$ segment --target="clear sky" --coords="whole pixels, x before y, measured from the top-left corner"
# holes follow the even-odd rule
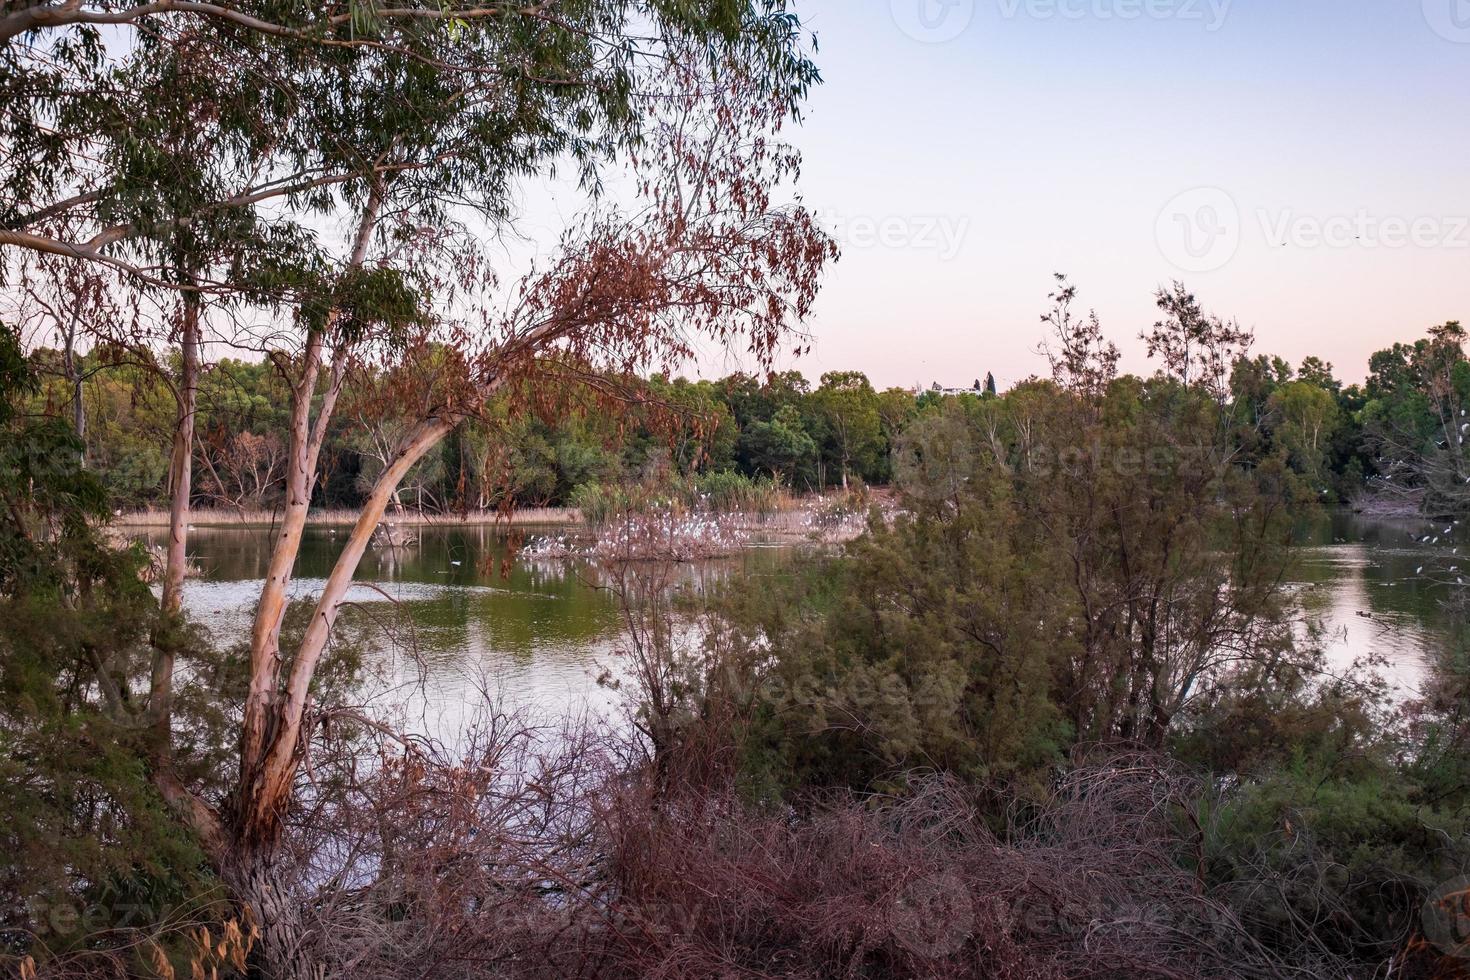
[[[824,79],[794,140],[806,154],[803,195],[844,243],[845,257],[829,275],[814,324],[815,351],[794,364],[814,379],[824,369],[861,368],[879,385],[967,385],[990,370],[1004,386],[1044,369],[1035,353],[1052,272],[1067,272],[1137,370],[1145,366],[1136,336],[1153,318],[1152,291],[1181,277],[1209,308],[1257,331],[1257,349],[1297,361],[1311,353],[1329,359],[1348,380],[1361,380],[1369,353],[1448,319],[1470,319],[1470,0],[798,0],[797,10],[819,38]]]

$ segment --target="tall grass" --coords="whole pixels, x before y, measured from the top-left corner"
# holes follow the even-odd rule
[[[678,477],[656,483],[630,484],[588,483],[576,488],[570,501],[588,525],[601,526],[627,515],[665,509],[722,514],[739,514],[764,518],[778,509],[782,499],[781,488],[767,477],[750,478],[730,470],[689,477]]]

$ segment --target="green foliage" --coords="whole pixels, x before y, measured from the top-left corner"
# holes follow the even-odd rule
[[[1034,780],[1061,755],[1068,729],[1051,696],[1051,680],[1064,638],[1044,585],[1045,571],[1023,558],[1025,530],[1016,523],[1005,486],[997,481],[966,504],[951,520],[899,517],[890,528],[879,523],[841,559],[732,599],[732,614],[768,638],[777,658],[765,690],[765,716],[770,748],[779,758],[761,763],[796,785],[880,787],[914,769],[936,768],[974,778]]]
[[[1372,457],[1364,470],[1374,475],[1374,488],[1431,515],[1470,513],[1470,377],[1470,366],[1464,351],[1465,331],[1457,321],[1430,329],[1429,336],[1410,345],[1401,343],[1372,355],[1370,373],[1358,413]]]
[[[12,332],[0,329],[0,362],[5,398],[0,405],[0,619],[6,626],[0,633],[0,806],[6,813],[0,847],[26,860],[6,862],[0,880],[0,932],[25,929],[55,953],[96,941],[105,930],[144,926],[209,889],[197,841],[178,825],[153,786],[147,764],[149,727],[140,699],[154,642],[187,646],[197,640],[188,630],[159,622],[157,603],[140,577],[143,559],[137,548],[117,549],[95,527],[108,511],[102,480],[81,466],[80,444],[60,420],[31,418],[20,411],[19,399],[39,385]],[[221,752],[213,747],[203,756],[181,761],[180,777],[191,780],[219,767]],[[220,738],[209,712],[184,711],[194,735],[208,743]]]
[[[1403,949],[1405,937],[1420,928],[1419,916],[1424,899],[1441,883],[1459,877],[1470,864],[1469,827],[1463,813],[1423,807],[1399,774],[1386,767],[1373,774],[1347,779],[1303,761],[1245,784],[1223,801],[1205,844],[1209,879],[1262,942],[1285,949],[1309,940],[1323,949],[1366,962],[1383,962]]]
[[[1339,423],[1338,403],[1329,390],[1309,381],[1293,381],[1280,386],[1273,392],[1267,404],[1274,440],[1287,454],[1293,469],[1314,484],[1324,484],[1330,480],[1328,470],[1331,445]]]
[[[770,474],[774,478],[796,487],[800,478],[809,475],[809,467],[817,452],[817,444],[809,433],[798,409],[792,405],[784,405],[770,419],[753,421],[742,433],[740,441],[741,456],[754,472]],[[805,485],[811,486],[809,478]]]

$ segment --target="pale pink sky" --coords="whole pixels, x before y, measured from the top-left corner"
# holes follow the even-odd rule
[[[846,246],[819,300],[814,354],[793,364],[813,379],[825,369],[862,369],[879,385],[969,384],[990,370],[1004,386],[1043,368],[1035,350],[1053,271],[1067,272],[1138,370],[1145,366],[1134,337],[1153,320],[1152,291],[1181,277],[1210,309],[1256,330],[1258,350],[1288,357],[1324,356],[1349,380],[1361,380],[1369,353],[1444,320],[1470,317],[1470,2],[1457,0],[807,0],[796,7],[820,38],[819,62],[826,78],[794,140],[806,153],[803,195]]]

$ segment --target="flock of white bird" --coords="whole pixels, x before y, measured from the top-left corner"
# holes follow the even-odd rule
[[[750,535],[745,522],[736,514],[717,514],[706,511],[678,511],[660,509],[645,513],[631,514],[582,536],[564,534],[531,538],[521,550],[522,557],[533,559],[652,560],[687,562],[728,556],[748,543]]]
[[[1454,520],[1438,534],[1431,532],[1417,538],[1417,543],[1421,544],[1436,545],[1443,539],[1453,534],[1460,521]],[[1455,585],[1465,585],[1464,577],[1460,573],[1460,566],[1456,564],[1448,567],[1447,574],[1455,576]],[[1415,570],[1415,576],[1423,576],[1430,565],[1420,565]],[[1456,546],[1450,550],[1450,557],[1457,556],[1460,548]],[[1431,574],[1434,574],[1434,570],[1430,568]]]

